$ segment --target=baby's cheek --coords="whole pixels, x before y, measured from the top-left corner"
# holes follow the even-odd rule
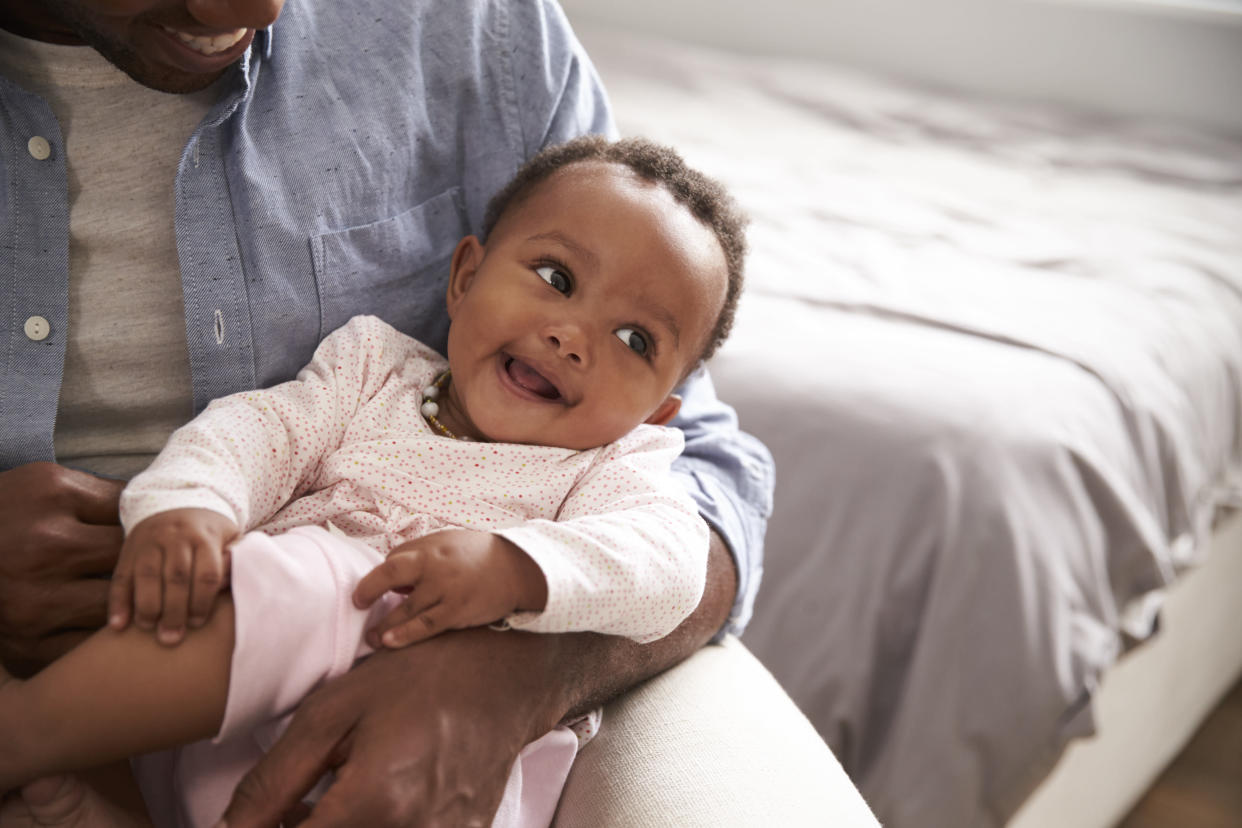
[[[578,448],[588,448],[601,446],[616,441],[632,430],[643,421],[642,412],[612,406],[597,409],[594,413],[580,419],[576,432],[579,443]]]

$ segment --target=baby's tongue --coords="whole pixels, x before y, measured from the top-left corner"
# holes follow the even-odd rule
[[[531,367],[516,358],[510,361],[508,371],[512,379],[519,385],[537,395],[550,399],[560,397],[556,387]]]

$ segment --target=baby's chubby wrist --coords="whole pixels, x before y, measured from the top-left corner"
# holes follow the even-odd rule
[[[242,502],[232,502],[210,487],[202,486],[180,486],[174,481],[166,480],[149,470],[139,475],[126,486],[121,495],[119,505],[120,520],[127,534],[144,521],[155,516],[194,510],[214,512],[230,520],[238,527],[249,526],[249,519]]]
[[[191,507],[173,509],[156,513],[144,518],[128,529],[126,533],[127,539],[151,536],[195,536],[219,541],[221,545],[237,536],[239,532],[237,524],[233,519],[214,510],[202,508]]]

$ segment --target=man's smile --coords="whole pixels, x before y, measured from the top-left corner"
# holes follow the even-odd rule
[[[240,28],[233,31],[209,35],[192,33],[166,26],[160,26],[164,31],[175,37],[183,44],[194,51],[206,56],[212,56],[229,50],[244,38],[251,29]]]

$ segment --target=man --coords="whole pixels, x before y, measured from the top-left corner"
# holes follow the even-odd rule
[[[0,201],[0,292],[7,314],[0,370],[0,643],[6,666],[29,673],[102,623],[107,583],[121,538],[115,509],[122,479],[142,468],[170,431],[218,395],[289,379],[323,336],[357,313],[373,313],[441,349],[446,325],[442,298],[447,259],[458,237],[478,230],[487,198],[539,147],[612,126],[600,85],[558,9],[549,2],[431,3],[391,0],[321,3],[299,0],[8,0],[0,12],[0,133],[6,186]],[[307,699],[282,739],[239,789],[226,817],[230,826],[273,824],[330,768],[337,779],[313,810],[312,825],[485,825],[498,804],[508,769],[520,749],[567,715],[590,708],[690,655],[730,619],[735,630],[745,621],[755,587],[771,482],[770,460],[701,378],[684,390],[687,451],[679,468],[714,532],[706,595],[696,613],[672,636],[645,647],[598,635],[526,635],[479,630],[448,634],[409,650],[379,654]],[[164,566],[191,579],[175,560]]]

